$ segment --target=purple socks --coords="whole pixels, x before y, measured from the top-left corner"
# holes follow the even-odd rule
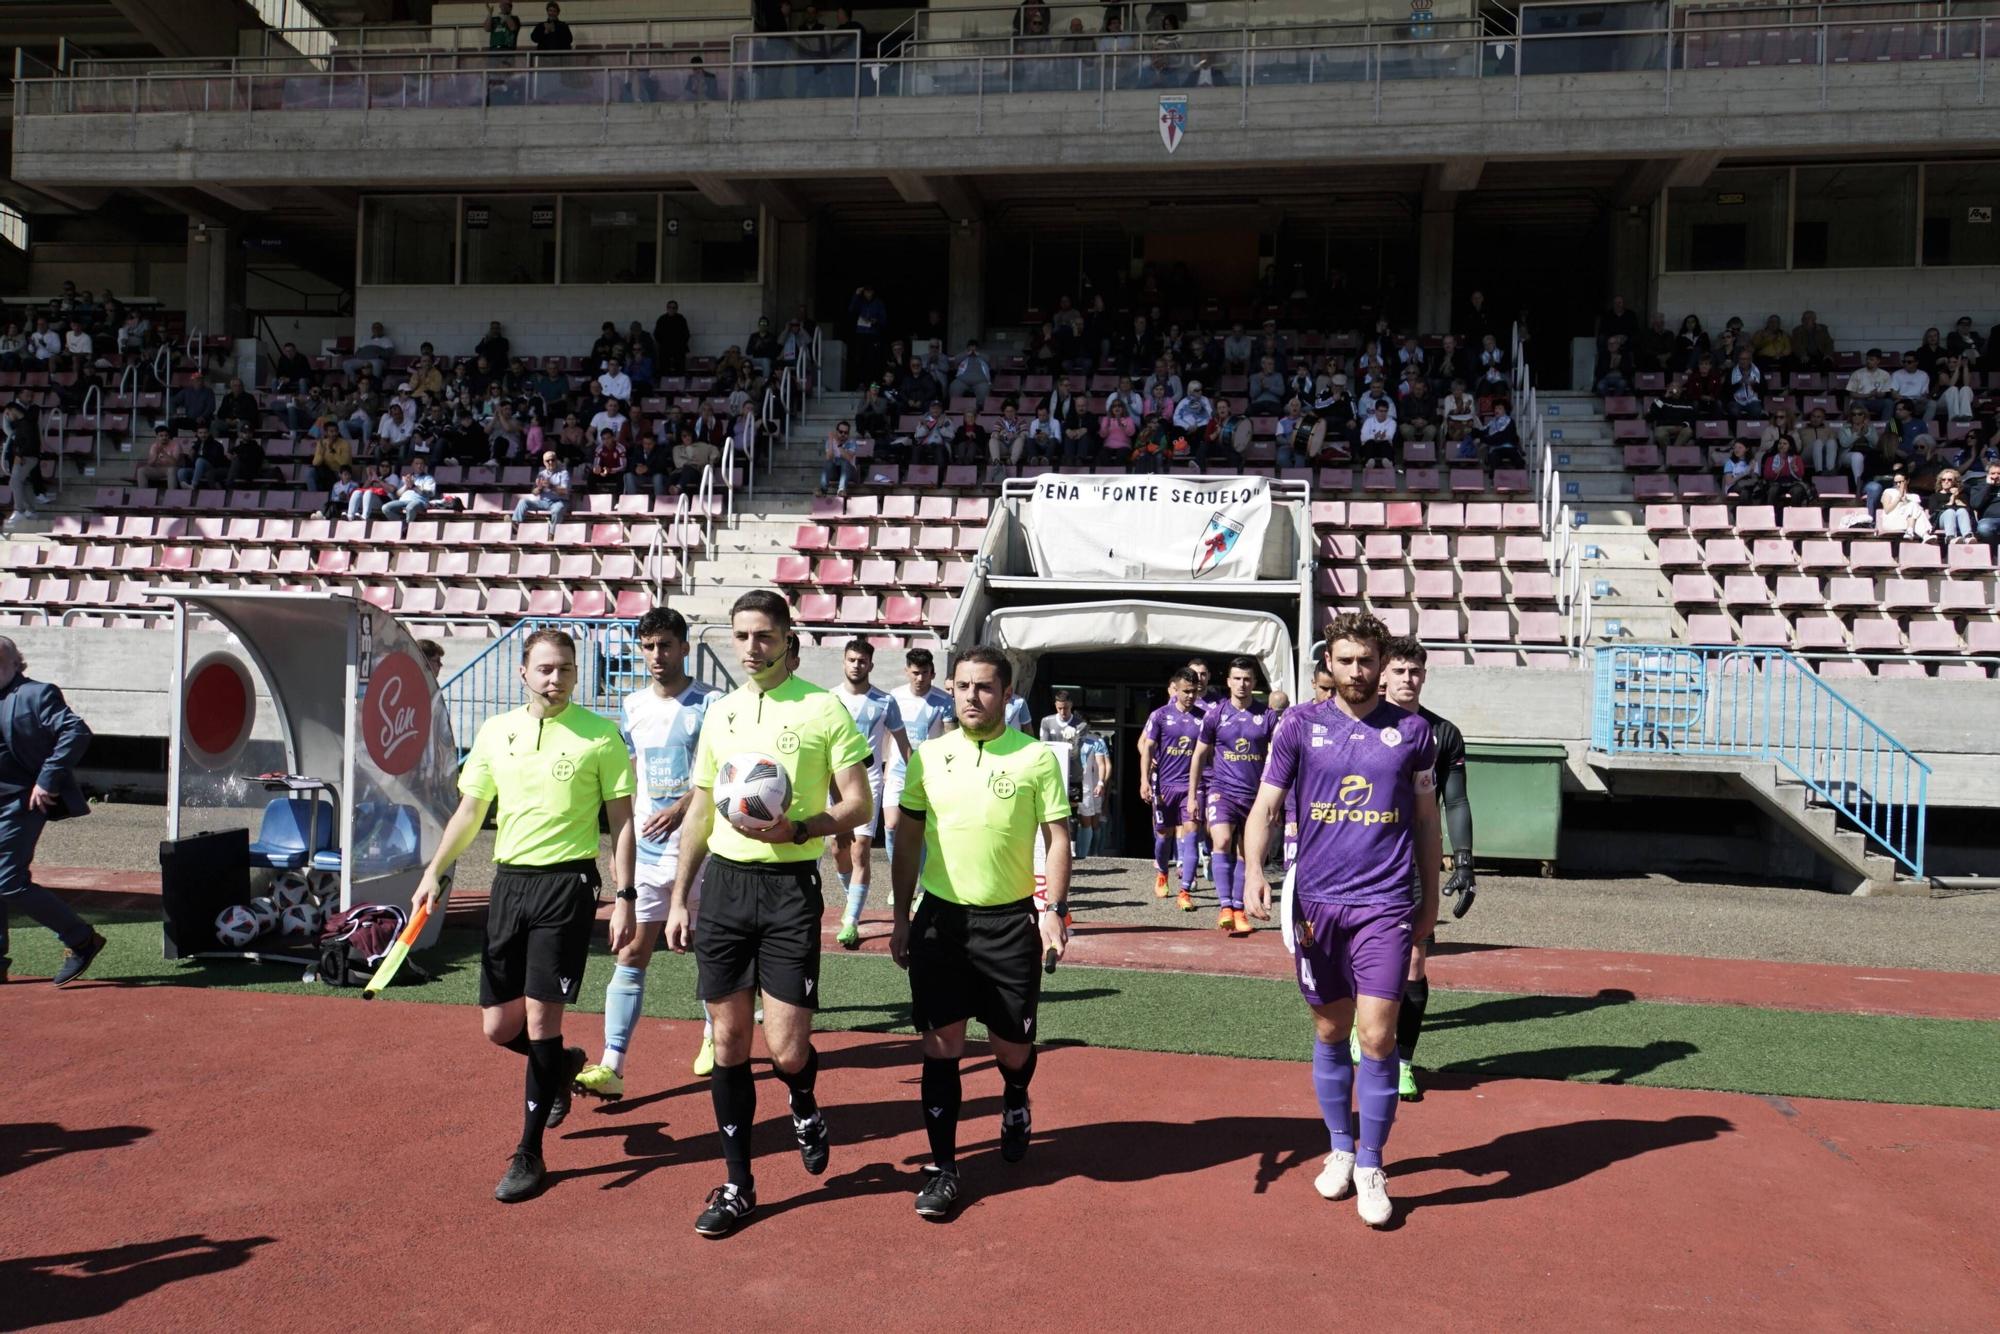
[[[1357,1167],[1381,1167],[1382,1152],[1390,1133],[1398,1107],[1399,1063],[1394,1054],[1380,1059],[1363,1054],[1357,1084],[1360,1132]]]
[[[1190,826],[1187,831],[1180,836],[1178,849],[1181,872],[1181,887],[1184,891],[1192,888],[1198,875],[1199,863],[1199,847],[1197,835]]]
[[[1211,868],[1220,907],[1239,908],[1243,905],[1239,863],[1233,852],[1217,849],[1211,853]]]
[[[1174,851],[1174,840],[1172,835],[1163,833],[1155,833],[1155,861],[1158,872],[1165,876],[1171,868]]]
[[[1316,1039],[1312,1063],[1314,1090],[1330,1135],[1331,1149],[1353,1153],[1357,1145],[1351,1130],[1351,1097],[1354,1079],[1354,1071],[1345,1039],[1332,1045]]]

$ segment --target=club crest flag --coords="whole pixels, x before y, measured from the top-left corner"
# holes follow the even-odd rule
[[[1186,134],[1188,128],[1189,104],[1187,95],[1162,95],[1159,100],[1159,129],[1162,141],[1169,154],[1175,152]]]
[[[1036,573],[1046,577],[1125,581],[1137,579],[1183,583],[1257,580],[1272,506],[1269,478],[1191,478],[1176,476],[1102,477],[1046,474],[1038,479],[1025,526]]]

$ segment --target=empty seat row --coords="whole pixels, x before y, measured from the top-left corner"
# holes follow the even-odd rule
[[[1358,562],[1379,566],[1407,562],[1412,565],[1457,564],[1464,566],[1502,564],[1513,566],[1534,566],[1547,564],[1548,546],[1539,533],[1498,534],[1479,532],[1424,531],[1407,533],[1395,532],[1329,532],[1318,535],[1317,551],[1321,563],[1338,565]]]
[[[896,595],[880,598],[872,594],[853,593],[838,595],[830,593],[802,593],[797,599],[797,615],[802,622],[851,626],[931,627],[941,629],[950,625],[957,608],[957,597],[939,596],[926,599],[914,596]]]
[[[858,587],[884,589],[962,589],[969,577],[970,563],[958,560],[941,561],[927,558],[850,560],[842,557],[825,557],[815,561],[804,555],[779,557],[774,578],[780,586],[817,586],[821,588]]]
[[[1855,616],[1850,625],[1831,613],[1809,613],[1791,619],[1775,610],[1742,614],[1740,621],[1725,613],[1699,613],[1688,615],[1686,637],[1689,643],[1704,645],[1727,644],[1785,648],[1801,652],[2000,654],[2000,620],[1968,620],[1963,627],[1950,618],[1912,617],[1905,625],[1894,617],[1881,615]]]
[[[1936,572],[1973,577],[1994,572],[1995,560],[1992,551],[1981,543],[1958,543],[1942,548],[1930,542],[1907,540],[1896,543],[1871,536],[1845,542],[1830,538],[1808,538],[1795,544],[1792,539],[1765,537],[1746,540],[1735,537],[1661,538],[1656,548],[1662,570],[1696,567],[1727,570],[1744,568],[1774,571],[1830,572],[1834,571],[1926,573]]]
[[[1683,506],[1678,504],[1647,504],[1644,513],[1645,528],[1652,533],[1733,533],[1741,535],[1773,534],[1872,537],[1875,532],[1865,509],[1851,505],[1824,507],[1809,505],[1787,506],[1781,514],[1772,506],[1761,504],[1710,504]]]
[[[1315,573],[1316,590],[1321,598],[1355,598],[1365,592],[1370,601],[1414,599],[1418,602],[1555,602],[1557,595],[1555,579],[1547,570],[1476,570],[1373,568],[1323,568]]]
[[[1994,584],[1986,579],[1946,579],[1935,582],[1925,579],[1889,578],[1880,582],[1868,577],[1838,576],[1825,581],[1809,575],[1780,575],[1773,584],[1759,574],[1728,574],[1718,583],[1709,574],[1687,573],[1672,576],[1671,593],[1675,605],[1721,605],[1729,607],[1880,609],[1895,611],[1934,611],[1969,616],[1988,616],[1996,610]]]

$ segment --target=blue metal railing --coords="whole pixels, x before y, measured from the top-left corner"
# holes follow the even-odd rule
[[[597,712],[615,716],[624,697],[651,680],[635,645],[636,619],[529,618],[519,621],[441,687],[462,758],[471,746],[479,727],[490,717],[521,705],[524,690],[519,676],[520,648],[527,636],[544,627],[566,630],[577,642],[578,682],[571,700]]]
[[[1732,757],[1772,761],[1786,768],[1822,800],[1918,878],[1924,874],[1929,766],[1887,731],[1824,682],[1806,663],[1784,650],[1729,647],[1623,646],[1596,649],[1592,746],[1599,752]]]

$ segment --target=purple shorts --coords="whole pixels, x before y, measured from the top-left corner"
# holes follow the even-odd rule
[[[1186,789],[1175,791],[1156,791],[1152,813],[1154,834],[1163,835],[1187,823],[1185,810],[1188,794]]]
[[[1398,1000],[1403,997],[1412,946],[1410,930],[1416,907],[1413,901],[1343,905],[1300,903],[1295,903],[1299,987],[1308,1004],[1321,1005],[1359,995]]]
[[[1240,827],[1246,823],[1255,797],[1246,797],[1219,790],[1211,790],[1207,793],[1205,807],[1205,822],[1209,825],[1223,824]]]

